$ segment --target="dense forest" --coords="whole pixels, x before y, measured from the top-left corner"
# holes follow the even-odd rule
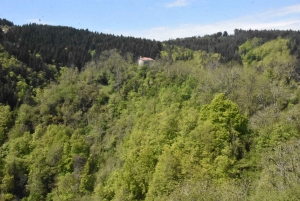
[[[163,42],[77,30],[69,27],[30,24],[16,27],[12,22],[0,18],[0,25],[8,30],[0,33],[0,200],[38,201],[43,200],[139,200],[300,200],[300,124],[299,51],[300,33],[296,31],[265,30],[261,31],[237,30],[232,36],[222,32],[207,36],[171,40]],[[156,58],[152,65],[137,66],[137,58],[141,55]]]
[[[233,35],[228,35],[227,31],[217,33],[212,35],[207,35],[203,37],[197,36],[199,37],[179,38],[174,40],[164,41],[168,46],[172,46],[176,45],[182,47],[188,48],[192,50],[201,50],[205,51],[209,53],[217,53],[222,55],[221,62],[228,62],[232,60],[241,61],[239,50],[239,46],[246,42],[248,40],[255,38],[260,38],[259,43],[262,44],[270,40],[273,40],[280,36],[281,37],[290,39],[288,46],[290,49],[292,55],[297,55],[300,59],[300,32],[298,31],[286,30],[288,31],[278,30],[247,30],[235,29]]]
[[[4,37],[3,45],[8,52],[32,68],[39,65],[34,63],[37,56],[41,59],[43,63],[59,65],[60,66],[69,66],[74,65],[80,69],[84,66],[85,63],[93,58],[98,58],[102,51],[109,49],[118,49],[121,53],[121,55],[132,54],[135,59],[141,56],[157,57],[161,48],[161,42],[154,41],[146,39],[136,38],[132,37],[116,36],[108,34],[98,33],[91,32],[83,29],[79,30],[69,27],[43,25],[39,25],[34,23],[21,26],[12,26]]]

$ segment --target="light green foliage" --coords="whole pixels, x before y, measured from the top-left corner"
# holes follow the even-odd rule
[[[183,60],[188,60],[193,59],[193,53],[195,53],[191,50],[190,49],[177,46],[172,46],[164,44],[163,43],[163,48],[164,50],[160,52],[160,54],[161,58],[166,59],[171,59],[172,61]]]
[[[25,192],[21,189],[25,189],[26,184],[27,180],[27,171],[29,155],[31,151],[32,147],[30,146],[31,136],[27,131],[22,137],[17,138],[10,140],[9,144],[5,143],[2,147],[1,153],[1,157],[3,158],[4,165],[1,171],[3,176],[0,187],[2,193],[4,193],[4,197],[9,200],[15,198],[14,192],[19,192],[19,194],[23,194]]]
[[[242,116],[239,112],[238,106],[226,98],[224,94],[219,94],[212,100],[211,104],[204,106],[201,111],[200,119],[204,121],[207,120],[213,123],[219,124],[223,126],[227,125],[227,127],[231,126],[236,130],[240,131],[245,131],[246,129],[246,118]]]
[[[16,88],[18,92],[18,95],[19,101],[23,100],[25,96],[28,86],[26,83],[24,79],[19,81],[18,80]]]
[[[259,71],[264,73],[269,79],[274,80],[274,79],[289,83],[292,75],[294,72],[296,66],[295,63],[296,62],[295,58],[290,55],[290,51],[288,48],[287,44],[289,40],[285,39],[279,37],[275,40],[270,41],[260,46],[257,45],[260,44],[259,39],[255,38],[250,41],[248,41],[239,48],[239,51],[242,55],[242,59],[245,66],[251,66]]]
[[[260,179],[257,181],[255,189],[253,196],[250,196],[251,200],[299,200],[300,196],[299,191],[299,175],[300,171],[299,162],[299,140],[291,140],[285,143],[282,143],[272,149],[262,154],[262,159],[261,163],[262,171],[260,175]]]
[[[197,65],[201,67],[202,68],[206,67],[207,68],[214,68],[218,67],[220,58],[222,56],[216,53],[208,53],[204,51],[199,50],[197,51],[193,51],[187,48],[176,46],[171,45],[163,44],[163,51],[160,52],[160,57],[161,55],[162,60],[170,61],[174,62],[177,61],[175,64],[187,65],[187,63],[178,63],[178,61],[187,61],[193,65]],[[184,67],[179,70],[184,71]],[[177,68],[174,66],[172,66],[172,68]]]
[[[257,143],[257,149],[260,150],[264,148],[276,146],[283,142],[287,141],[291,139],[295,139],[299,137],[299,130],[298,126],[299,120],[299,111],[298,106],[290,106],[290,109],[284,112],[279,113],[279,109],[275,106],[271,106],[273,107],[269,107],[253,116],[250,121],[253,128],[258,132]]]
[[[201,178],[196,181],[187,181],[182,184],[178,187],[174,189],[170,196],[161,198],[156,200],[176,200],[180,201],[191,200],[198,200],[202,201],[211,200],[237,201],[242,200],[247,200],[247,194],[249,190],[249,182],[245,181],[246,180],[241,180],[226,182],[221,183],[210,179]]]
[[[33,199],[33,200],[45,198],[48,192],[50,187],[54,185],[54,178],[60,173],[65,173],[72,170],[72,157],[69,151],[71,149],[67,149],[64,147],[68,146],[68,142],[70,135],[70,130],[64,126],[60,126],[50,125],[45,129],[39,128],[36,133],[33,134],[33,138],[34,140],[30,143],[33,149],[30,160],[28,179],[27,191],[29,192],[29,199]]]
[[[0,45],[0,63],[2,66],[2,68],[7,69],[11,67],[12,66],[19,66],[19,62],[20,63],[17,59],[12,56],[8,56],[10,55],[7,53],[2,45]]]
[[[91,54],[92,58],[93,59],[96,52],[95,50],[89,50],[90,54]]]
[[[104,51],[99,58],[94,58],[80,73],[77,69],[62,68],[57,75],[57,80],[42,88],[35,88],[31,103],[21,104],[12,112],[8,106],[0,105],[0,127],[3,132],[0,165],[0,199],[49,200],[262,200],[296,200],[297,196],[297,152],[299,133],[299,100],[298,83],[293,79],[295,60],[289,54],[286,44],[287,40],[281,38],[262,44],[260,39],[256,38],[248,41],[240,47],[243,65],[235,62],[220,63],[220,54],[211,54],[201,51],[193,51],[179,47],[167,47],[153,65],[139,67],[128,54],[124,59],[116,50]],[[10,77],[15,77],[20,99],[26,99],[26,90],[31,89],[30,80],[25,86],[23,78],[11,73]],[[41,72],[36,75],[41,78],[45,75]],[[277,190],[280,196],[274,198]]]
[[[256,37],[250,40],[247,40],[244,44],[239,47],[239,53],[243,56],[251,51],[255,48],[261,45],[262,45],[262,39],[256,38]]]
[[[161,198],[166,195],[169,195],[173,190],[180,182],[182,178],[181,171],[181,165],[180,161],[181,159],[176,157],[172,151],[171,149],[166,146],[162,154],[159,158],[159,162],[155,168],[155,172],[151,181],[148,194],[147,195],[147,199],[145,200],[156,200],[157,198]]]
[[[207,164],[215,167],[217,177],[224,177],[236,174],[236,170],[232,167],[237,161],[244,157],[246,153],[245,150],[246,141],[250,134],[248,129],[247,118],[239,113],[238,106],[224,96],[224,94],[219,94],[212,100],[211,104],[204,106],[201,110],[200,115],[200,119],[199,128],[197,128],[197,132],[201,132],[200,136],[200,141],[204,143],[202,149],[201,154],[205,157],[209,159],[214,161],[213,164]],[[205,158],[201,160],[206,163],[207,161]]]
[[[42,58],[40,57],[42,56],[38,53],[34,56],[38,59]]]
[[[11,107],[0,104],[0,144],[1,144],[5,141],[7,137],[7,133],[11,125],[12,121],[12,116],[10,110],[10,108]]]
[[[182,134],[175,138],[172,145],[165,145],[157,163],[153,177],[150,183],[146,200],[155,200],[160,199],[171,194],[173,190],[180,186],[185,179],[195,181],[201,178],[221,178],[226,179],[235,175],[238,171],[234,167],[245,152],[244,148],[245,144],[243,137],[249,135],[247,124],[247,120],[244,116],[240,114],[237,105],[225,98],[224,93],[216,96],[214,100],[208,105],[202,108],[199,115],[199,120],[197,120],[197,115],[194,110],[190,109],[190,114],[186,117],[187,114],[179,114],[180,117],[184,117],[185,121],[181,121],[180,132]]]

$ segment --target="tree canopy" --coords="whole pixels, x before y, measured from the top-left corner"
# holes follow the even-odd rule
[[[22,26],[12,26],[4,36],[0,51],[0,200],[201,200],[299,200],[299,194],[299,138],[300,134],[299,87],[299,77],[298,32],[286,31],[251,31],[235,30],[234,36],[221,32],[214,35],[194,38],[195,46],[188,48],[191,39],[178,39],[173,41],[159,42],[129,37],[119,37],[63,27],[30,24]],[[144,55],[156,57],[154,64],[139,66],[134,58],[141,52],[134,49],[139,43]],[[235,50],[225,54],[225,45],[230,41],[236,41],[229,46]],[[132,46],[124,47],[132,41]]]

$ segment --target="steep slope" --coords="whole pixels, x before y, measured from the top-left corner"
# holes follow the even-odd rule
[[[154,65],[139,67],[136,62],[123,58],[116,50],[104,51],[99,58],[86,64],[82,71],[72,68],[62,68],[56,82],[52,82],[43,88],[37,88],[32,103],[24,103],[13,111],[5,105],[0,105],[1,111],[0,126],[2,133],[1,158],[0,163],[1,195],[4,200],[22,199],[37,200],[192,200],[200,197],[204,200],[257,200],[262,196],[266,200],[275,198],[270,192],[277,192],[277,199],[297,198],[299,167],[291,165],[293,160],[298,160],[298,150],[300,114],[299,109],[300,95],[297,82],[287,74],[279,73],[295,61],[295,57],[290,55],[286,39],[278,38],[263,44],[256,43],[258,39],[250,40],[239,47],[245,65],[234,62],[224,64],[220,63],[220,55],[207,53],[202,51],[183,51],[188,55],[194,55],[187,60],[180,60],[179,50],[173,52],[175,60],[158,59]],[[282,175],[278,168],[282,168],[286,176]],[[269,73],[272,64],[274,72]],[[282,158],[280,154],[291,157]]]
[[[300,94],[298,76],[298,42],[287,37],[276,36],[274,31],[260,33],[270,34],[266,37],[244,39],[248,32],[238,31],[232,36],[218,34],[212,39],[211,47],[220,38],[220,44],[227,44],[225,36],[239,42],[234,54],[240,59],[227,61],[215,50],[203,51],[201,45],[194,50],[172,44],[163,44],[155,63],[139,67],[133,56],[115,49],[111,50],[98,49],[96,44],[117,45],[122,48],[124,43],[114,43],[120,39],[127,41],[146,41],[142,47],[156,47],[157,42],[125,37],[115,37],[110,35],[101,43],[101,37],[106,35],[64,27],[57,27],[32,24],[11,28],[6,35],[2,32],[4,47],[0,46],[0,200],[172,200],[299,200],[299,156],[300,122]],[[76,61],[82,64],[81,68],[76,68]],[[20,61],[20,56],[28,65]]]

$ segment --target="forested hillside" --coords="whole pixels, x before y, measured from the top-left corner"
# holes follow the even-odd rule
[[[208,35],[201,37],[200,36],[196,37],[180,38],[173,40],[165,41],[166,44],[171,45],[175,45],[188,48],[192,50],[202,50],[211,53],[217,53],[222,55],[221,62],[227,62],[233,60],[241,61],[239,51],[238,53],[239,46],[246,42],[248,40],[255,38],[259,38],[260,45],[268,41],[273,40],[280,36],[281,37],[290,39],[288,46],[290,49],[292,55],[297,55],[298,58],[300,58],[300,32],[291,30],[287,31],[277,30],[247,30],[235,29],[233,35],[229,35],[226,31],[224,33],[220,32],[212,35]]]
[[[161,42],[138,38],[118,36],[107,34],[91,32],[83,29],[79,30],[69,27],[55,26],[32,24],[20,26],[13,26],[5,35],[3,45],[8,52],[32,68],[36,66],[40,65],[39,58],[44,63],[70,67],[73,65],[81,69],[87,61],[90,61],[93,57],[98,58],[102,51],[117,48],[121,53],[123,57],[127,54],[132,54],[134,59],[136,59],[140,56],[147,56],[155,58],[157,57],[161,48]],[[38,62],[37,64],[33,62]]]
[[[148,40],[123,37],[124,41],[135,41],[132,45],[142,43],[151,49],[143,49],[143,54],[126,47],[126,44],[114,46],[121,37],[106,35],[104,42],[87,42],[92,38],[96,41],[105,35],[67,27],[51,27],[45,25],[10,26],[8,33],[1,33],[3,39],[0,47],[0,200],[40,201],[40,200],[300,200],[300,89],[299,89],[299,32],[261,32],[262,35],[248,36],[249,31],[239,31],[239,34],[219,36],[214,39],[215,50],[202,50],[203,45],[187,48],[188,39],[185,45],[176,43],[182,39],[162,43]],[[219,52],[217,41],[240,41],[231,45],[237,49],[227,55]],[[136,55],[149,55],[157,60],[151,65],[137,66]],[[207,36],[197,39],[199,42],[216,36]],[[69,53],[66,55],[55,51],[60,49]],[[262,33],[270,33],[265,38]],[[105,44],[97,49],[97,44]]]

